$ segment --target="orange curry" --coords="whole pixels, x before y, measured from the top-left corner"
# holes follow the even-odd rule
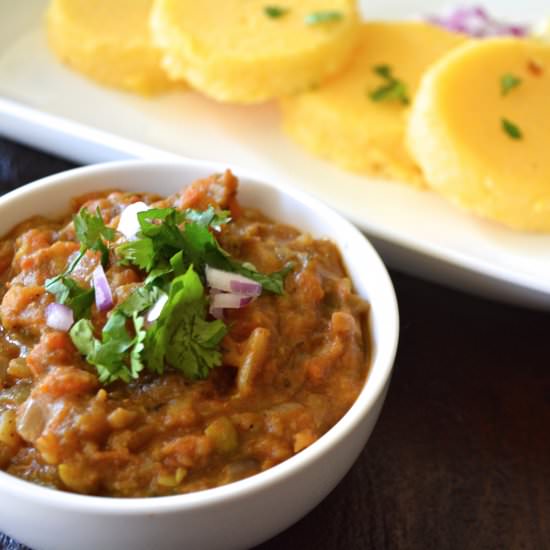
[[[254,265],[258,272],[271,274],[291,262],[292,268],[284,277],[284,293],[263,292],[243,308],[223,310],[226,332],[219,346],[221,362],[204,379],[191,379],[168,365],[161,374],[144,369],[132,379],[101,383],[96,369],[75,346],[69,332],[53,329],[46,323],[46,310],[57,298],[45,289],[46,280],[62,273],[79,252],[72,216],[58,222],[37,217],[23,222],[0,242],[1,297],[0,368],[0,467],[8,473],[42,485],[80,493],[116,497],[140,497],[179,494],[223,485],[268,469],[308,447],[334,425],[352,405],[365,383],[368,367],[367,304],[355,294],[336,246],[328,240],[316,240],[290,226],[278,224],[256,210],[239,206],[236,197],[238,181],[230,172],[192,183],[181,192],[165,199],[149,194],[109,192],[91,194],[73,201],[73,214],[83,208],[100,214],[106,226],[116,229],[123,208],[140,200],[154,208],[230,210],[231,221],[220,227],[215,239],[231,257]],[[138,267],[117,262],[112,244],[104,271],[112,292],[113,309],[144,284],[146,273]],[[92,287],[92,273],[101,261],[98,251],[87,250],[70,276],[83,288]],[[93,303],[88,316],[97,336],[114,311],[101,311]]]

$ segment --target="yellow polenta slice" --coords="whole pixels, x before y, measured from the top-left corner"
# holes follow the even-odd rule
[[[402,82],[406,88],[406,97],[413,98],[421,77],[427,67],[442,55],[466,40],[462,36],[450,33],[428,24],[411,22],[391,23],[364,23],[360,33],[360,45],[352,64],[344,73],[320,88],[282,100],[283,126],[289,135],[313,153],[336,163],[349,170],[420,184],[422,180],[420,172],[405,148],[404,137],[408,105],[396,98],[384,98],[375,102],[370,95],[389,83],[379,73],[381,67],[385,66],[390,69],[392,77]]]
[[[156,43],[165,50],[164,68],[172,78],[185,80],[198,90],[221,102],[254,103],[302,90],[317,84],[340,69],[342,65],[349,60],[355,46],[358,22],[354,0],[288,0],[272,3],[262,0],[155,0],[151,22]]]
[[[148,94],[164,90],[171,85],[161,66],[161,53],[153,44],[149,27],[149,18],[152,0],[52,0],[47,13],[47,26],[49,42],[52,48],[63,61],[76,70],[103,84],[141,93]]]
[[[517,229],[536,231],[550,231],[550,46],[534,41],[511,39],[491,39],[465,45],[442,59],[425,75],[411,113],[408,135],[409,148],[424,172],[429,185],[456,204],[479,215]]]

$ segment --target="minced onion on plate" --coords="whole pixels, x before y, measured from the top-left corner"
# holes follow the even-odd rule
[[[478,6],[458,7],[445,15],[431,16],[427,18],[428,22],[442,27],[449,31],[454,32],[463,33],[473,37],[480,38],[499,36],[509,36],[524,37],[530,33],[530,26],[515,24],[501,21],[494,18],[482,7]]]

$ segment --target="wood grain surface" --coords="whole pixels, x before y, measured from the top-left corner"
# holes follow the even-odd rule
[[[359,550],[368,549],[460,550],[503,549],[542,550],[550,548],[550,314],[488,302],[395,272],[391,272],[399,301],[401,320],[401,338],[392,382],[383,412],[370,440],[354,467],[328,498],[297,524],[256,550],[299,549]],[[69,163],[0,138],[0,193],[38,178],[72,167]],[[23,548],[6,537],[0,537],[0,549],[18,550]]]

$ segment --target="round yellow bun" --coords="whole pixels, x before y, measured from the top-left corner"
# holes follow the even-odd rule
[[[151,21],[155,41],[165,52],[162,66],[173,79],[184,79],[196,89],[218,101],[240,103],[256,103],[308,88],[319,83],[340,69],[350,58],[355,47],[358,19],[354,0],[287,0],[279,5],[287,11],[275,17],[266,13],[271,3],[262,0],[155,0]],[[309,25],[306,18],[315,12],[336,12],[336,19]]]
[[[532,231],[550,231],[550,46],[534,41],[501,38],[469,43],[452,52],[428,71],[423,80],[412,109],[408,131],[408,145],[431,187],[464,209],[513,228]],[[519,84],[502,94],[502,77],[520,79]],[[514,126],[520,132],[520,137],[513,131]]]
[[[70,67],[103,84],[145,94],[152,94],[169,88],[171,84],[161,67],[161,53],[153,44],[149,27],[149,17],[153,0],[54,0],[50,3],[47,13],[47,27],[49,43],[56,54]]]
[[[450,33],[428,24],[412,22],[388,23],[366,23],[361,27],[359,48],[351,66],[341,75],[319,89],[281,100],[284,130],[299,143],[314,154],[332,161],[349,170],[421,185],[423,180],[420,171],[411,158],[404,145],[407,106],[398,100],[373,101],[369,95],[386,82],[375,71],[376,67],[387,65],[394,77],[404,82],[407,88],[407,96],[412,97],[426,68],[441,56],[464,41],[462,36]]]

